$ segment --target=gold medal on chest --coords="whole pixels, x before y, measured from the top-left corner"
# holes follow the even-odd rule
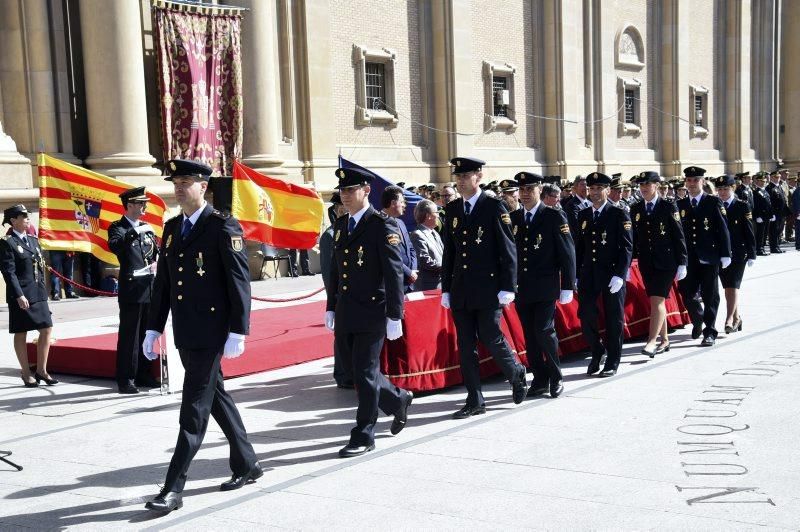
[[[198,252],[198,256],[196,259],[196,264],[198,268],[197,273],[201,278],[204,274],[205,272],[203,269],[203,264],[204,264],[202,252]]]
[[[169,248],[172,242],[173,235],[171,234],[169,234],[167,238],[166,245],[166,246],[164,247]]]
[[[359,246],[359,248],[357,252],[358,253],[358,257],[357,264],[360,266],[362,266],[364,262],[363,259],[364,250],[363,252],[363,246]]]
[[[479,244],[482,242],[481,238],[484,232],[482,228],[482,227],[479,226],[477,230],[477,237],[475,241],[478,245]]]
[[[453,218],[452,225],[453,229],[456,229],[458,225],[458,218]]]
[[[337,230],[335,236],[335,240],[337,243],[340,238],[341,232],[341,230]]]

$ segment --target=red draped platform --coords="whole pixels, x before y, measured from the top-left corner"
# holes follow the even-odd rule
[[[403,337],[384,346],[381,363],[382,371],[398,386],[417,391],[434,390],[460,384],[461,378],[454,325],[449,312],[441,307],[439,290],[415,295],[420,299],[407,302]],[[237,359],[223,361],[223,371],[227,378],[256,373],[331,356],[333,336],[322,326],[325,302],[312,302],[293,306],[258,310],[251,313],[251,331],[247,338],[245,355]],[[51,348],[48,368],[51,372],[113,378],[115,367],[116,333],[95,336],[58,340]],[[625,338],[646,336],[649,319],[649,304],[638,269],[634,265],[627,287],[625,314]],[[562,356],[587,349],[580,330],[580,323],[577,317],[577,300],[567,305],[557,305],[556,325]],[[525,345],[521,325],[512,305],[504,310],[501,326],[511,346],[525,363]],[[690,323],[688,315],[675,288],[667,302],[668,322],[671,327],[680,327]],[[481,375],[487,376],[499,373],[498,369],[484,348],[480,345]],[[35,362],[35,344],[28,344],[29,361]]]

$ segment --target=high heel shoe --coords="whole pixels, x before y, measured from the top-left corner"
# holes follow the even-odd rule
[[[645,355],[652,359],[658,353],[657,349],[652,351],[647,350],[645,345],[641,350],[641,354]]]
[[[28,381],[25,377],[21,375],[21,377],[25,387],[31,388],[34,387],[38,387],[38,381],[34,380],[33,382]]]
[[[659,354],[670,351],[670,342],[661,342],[656,349],[656,354]]]
[[[738,332],[742,331],[742,319],[740,318],[737,325],[736,330]]]
[[[43,380],[48,386],[52,386],[58,384],[59,382],[58,380],[50,378],[48,379],[41,375],[37,372],[34,373],[34,376],[35,380],[36,378],[37,386],[39,382]]]
[[[728,325],[726,324],[724,328],[726,334],[730,334],[734,332],[737,329],[732,325]]]

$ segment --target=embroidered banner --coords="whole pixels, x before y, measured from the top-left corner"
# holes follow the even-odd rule
[[[175,158],[194,159],[210,165],[217,174],[230,175],[233,161],[241,156],[243,132],[242,113],[241,38],[241,16],[233,14],[224,14],[213,11],[189,12],[171,7],[167,4],[155,4],[153,8],[155,41],[161,101],[162,135],[165,161]]]

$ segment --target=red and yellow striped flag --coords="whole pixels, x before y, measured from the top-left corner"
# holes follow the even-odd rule
[[[123,182],[62,161],[44,154],[39,154],[38,161],[40,194],[39,203],[39,239],[43,249],[89,252],[101,260],[118,266],[118,260],[108,247],[108,226],[123,215],[124,211],[119,194],[134,186]],[[152,226],[158,238],[162,235],[165,204],[161,197],[147,191],[150,201],[142,220]]]
[[[261,174],[235,160],[233,168],[232,201],[232,213],[242,225],[245,239],[260,241],[275,247],[291,249],[311,249],[316,243],[324,215],[324,204],[319,195],[312,189],[292,184]]]

